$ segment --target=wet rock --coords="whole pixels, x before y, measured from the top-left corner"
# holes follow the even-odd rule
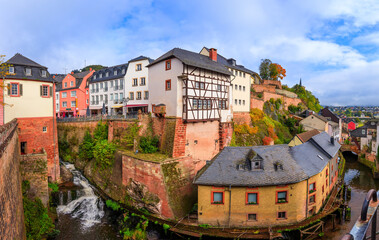
[[[61,182],[63,183],[72,182],[73,180],[73,176],[71,172],[63,165],[60,165],[60,170]]]

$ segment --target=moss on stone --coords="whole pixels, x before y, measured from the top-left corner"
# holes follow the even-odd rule
[[[172,157],[174,141],[175,134],[176,120],[168,119],[166,119],[165,126],[165,132],[163,133],[161,147],[160,151]]]

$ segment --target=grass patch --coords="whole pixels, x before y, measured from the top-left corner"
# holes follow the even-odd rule
[[[144,153],[138,152],[136,155],[132,150],[128,150],[122,149],[120,150],[126,155],[135,158],[148,161],[155,162],[161,162],[169,158],[169,156],[165,154],[157,152],[153,153]]]

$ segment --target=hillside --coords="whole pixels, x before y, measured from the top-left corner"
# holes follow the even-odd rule
[[[299,86],[301,85],[297,84],[290,88],[288,86],[282,85],[283,89],[290,91],[297,94],[299,98],[303,101],[307,108],[316,112],[317,113],[322,109],[322,105],[321,107],[319,100],[313,95],[311,91],[306,90],[304,86]]]
[[[284,110],[284,108],[281,99],[273,100],[275,99],[270,99],[270,101],[265,102],[263,110],[255,108],[251,109],[250,116],[251,120],[251,124],[234,124],[234,131],[231,146],[241,146],[264,145],[268,145],[272,140],[276,144],[281,144],[288,143],[297,132],[297,128],[295,126],[296,121],[292,118],[288,117],[288,112]]]

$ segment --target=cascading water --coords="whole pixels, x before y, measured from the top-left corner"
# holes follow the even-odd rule
[[[55,239],[59,240],[78,239],[82,240],[87,239],[121,239],[117,225],[112,217],[112,213],[104,207],[104,201],[94,193],[96,190],[80,172],[76,170],[73,164],[61,162],[73,175],[73,184],[69,185],[74,187],[66,187],[60,190],[56,199],[58,217],[57,228],[60,232],[59,236]]]
[[[57,213],[70,214],[75,218],[80,218],[83,228],[87,228],[92,226],[97,223],[101,223],[101,219],[104,215],[103,205],[103,201],[97,196],[96,196],[92,187],[89,183],[87,179],[82,176],[80,172],[76,170],[73,164],[65,163],[64,164],[68,170],[69,169],[73,175],[74,184],[78,186],[82,187],[82,189],[76,190],[78,198],[72,201],[71,200],[71,191],[67,191],[67,205],[63,205],[60,198],[60,204],[57,208]]]

